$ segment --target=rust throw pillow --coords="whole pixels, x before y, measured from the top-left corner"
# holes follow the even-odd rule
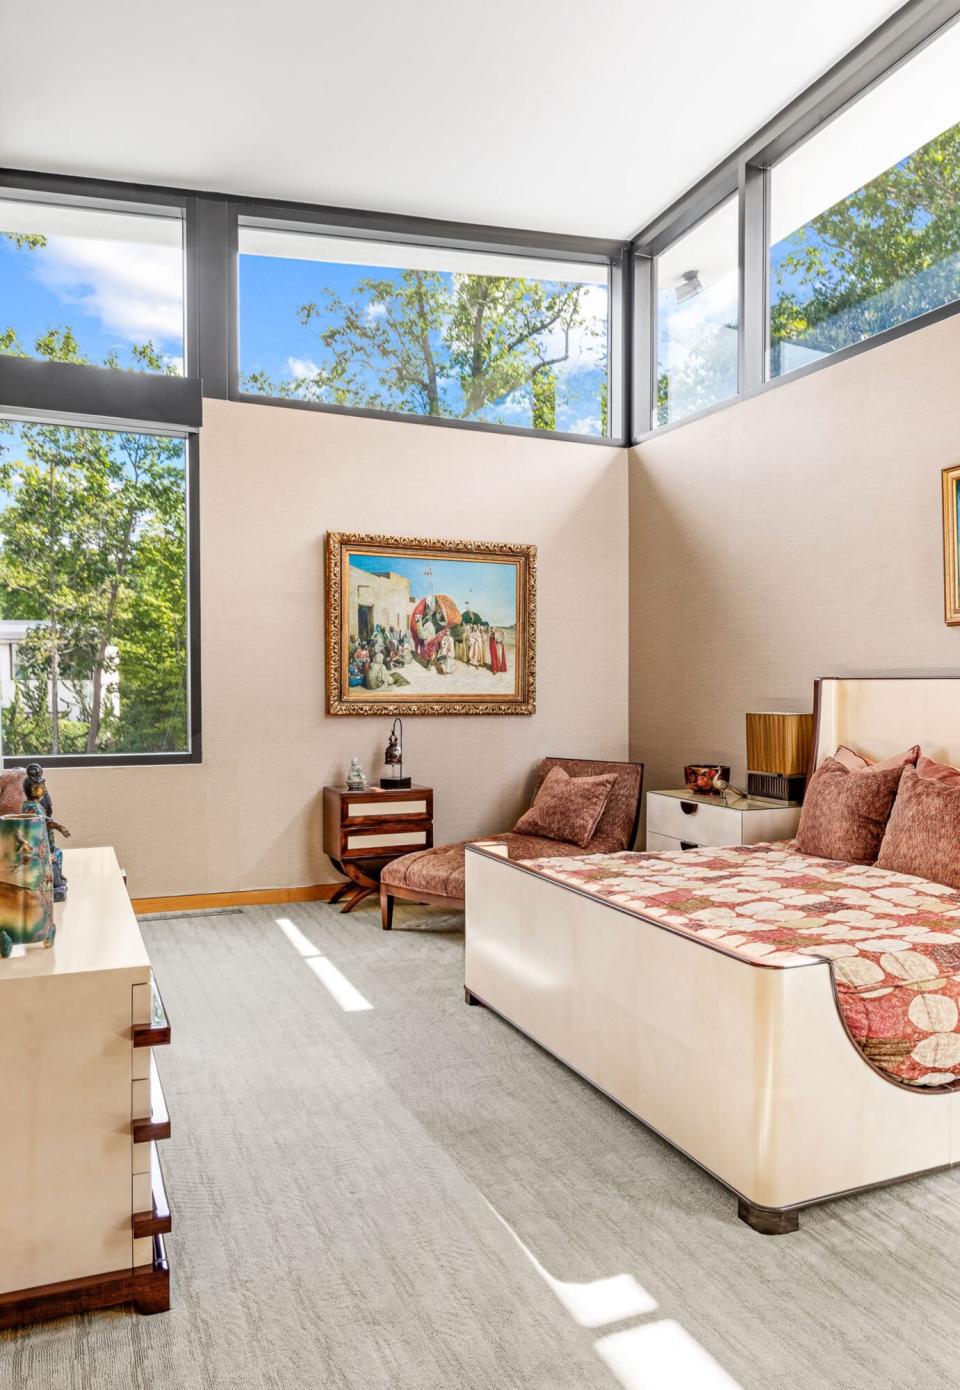
[[[551,769],[541,785],[532,805],[520,818],[513,828],[513,833],[535,835],[584,847],[592,838],[617,778],[615,773],[573,778],[562,768],[558,766]]]
[[[906,773],[903,766],[885,769],[874,766],[862,771],[852,771],[828,756],[810,780],[806,793],[796,840],[798,850],[806,854],[853,863],[869,864],[876,861],[901,777]]]
[[[917,764],[917,772],[922,779],[935,781],[954,788],[960,788],[960,770],[950,765],[940,763],[921,754]]]
[[[917,765],[920,754],[920,745],[915,745],[901,753],[880,761],[875,762],[857,753],[845,745],[841,745],[837,748],[834,758],[850,771],[864,770],[870,768],[883,770],[897,767]]]
[[[960,888],[960,788],[922,776],[911,768],[904,772],[879,853],[878,866],[892,871],[916,876],[955,888]]]
[[[25,772],[25,768],[16,768],[0,774],[0,815],[19,813],[22,808],[24,800],[23,784]]]

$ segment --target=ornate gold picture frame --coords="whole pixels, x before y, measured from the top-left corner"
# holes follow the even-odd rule
[[[945,621],[947,625],[960,625],[960,523],[960,465],[942,470]]]
[[[503,543],[391,537],[383,535],[328,532],[326,539],[326,680],[328,713],[338,715],[529,715],[535,713],[536,639],[536,546]]]

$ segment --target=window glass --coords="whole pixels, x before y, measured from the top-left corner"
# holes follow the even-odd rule
[[[180,215],[139,213],[46,203],[6,196],[0,199],[0,352],[36,358],[182,375],[184,350],[183,224]]]
[[[4,755],[98,754],[189,751],[186,548],[186,444],[181,438],[0,421],[0,702]]]
[[[255,394],[328,404],[593,435],[609,434],[607,380],[608,266],[365,241],[254,225],[240,225],[240,389]]]
[[[770,327],[770,374],[776,377],[960,298],[960,97],[955,77],[960,68],[960,29],[955,28],[924,50],[776,165],[771,172]]]
[[[657,307],[657,361],[653,426],[662,426],[736,395],[738,388],[738,329],[739,307],[738,236],[738,200],[734,197],[712,212],[656,259]]]

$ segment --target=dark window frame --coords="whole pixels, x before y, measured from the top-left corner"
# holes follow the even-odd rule
[[[173,431],[168,427],[137,428],[134,424],[106,423],[49,413],[45,418],[59,424],[79,428],[109,428],[131,433],[151,432],[169,437],[183,437],[185,444],[186,572],[188,675],[187,690],[189,747],[185,750],[158,752],[74,754],[3,754],[0,764],[3,770],[20,768],[35,757],[45,768],[183,765],[202,763],[202,719],[200,576],[199,461],[199,438],[196,432]],[[21,420],[25,423],[43,423],[37,416],[15,415],[0,408],[0,418]]]
[[[613,447],[625,447],[629,434],[629,408],[626,311],[630,258],[627,243],[596,238],[572,237],[426,219],[291,204],[247,201],[230,203],[227,234],[231,261],[227,395],[230,400],[341,415]],[[239,355],[240,310],[239,299],[239,227],[244,224],[357,239],[363,241],[522,256],[606,266],[608,295],[607,377],[609,434],[596,436],[476,421],[273,397],[241,390]]]
[[[646,225],[631,241],[638,291],[634,299],[635,370],[633,380],[631,443],[641,443],[839,363],[959,313],[960,300],[941,306],[775,378],[769,375],[769,267],[768,222],[770,170],[780,160],[858,101],[960,19],[959,0],[909,0],[895,13],[661,214]],[[740,310],[739,393],[675,421],[654,428],[656,306],[653,281],[654,258],[738,190],[740,225],[739,240]]]

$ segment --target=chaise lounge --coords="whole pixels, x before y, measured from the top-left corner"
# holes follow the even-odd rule
[[[590,840],[586,845],[514,830],[482,837],[486,843],[506,843],[509,859],[518,861],[540,858],[617,852],[632,848],[639,822],[644,765],[638,763],[549,757],[540,761],[532,805],[549,773],[557,767],[574,779],[614,773],[616,779]],[[467,840],[409,853],[385,866],[380,882],[381,913],[383,930],[391,929],[395,899],[459,910],[464,910],[465,847]]]

